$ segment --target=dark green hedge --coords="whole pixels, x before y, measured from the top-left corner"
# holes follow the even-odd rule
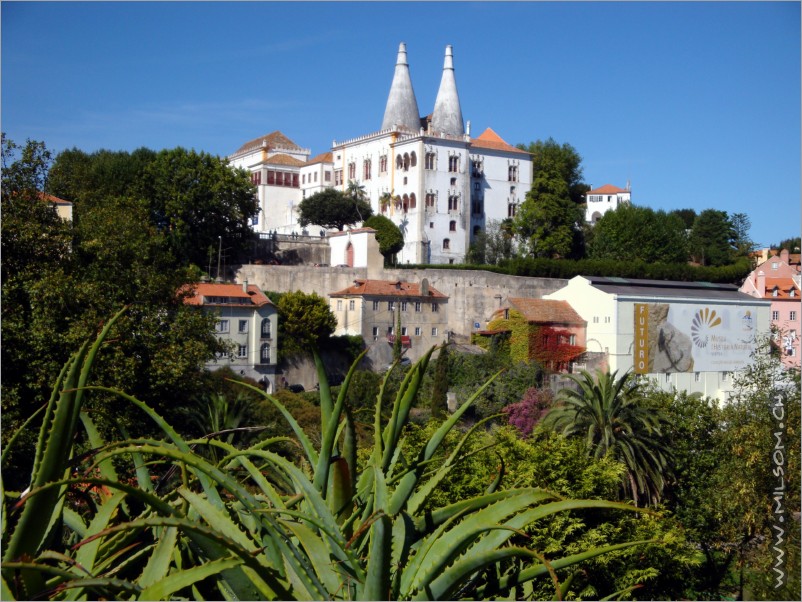
[[[621,262],[612,260],[602,260],[586,259],[579,260],[557,259],[538,259],[528,258],[510,260],[498,265],[442,264],[413,265],[407,264],[397,266],[403,269],[426,269],[483,270],[510,275],[536,277],[569,279],[577,275],[590,276],[611,276],[629,278],[682,281],[701,281],[720,283],[740,284],[751,270],[751,266],[748,260],[744,259],[732,265],[716,267],[703,267],[686,264],[669,264],[634,261]]]

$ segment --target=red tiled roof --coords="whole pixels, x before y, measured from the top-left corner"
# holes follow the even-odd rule
[[[54,204],[59,205],[72,205],[72,203],[49,194],[41,192],[39,192],[38,195],[41,200],[48,201]]]
[[[327,152],[318,155],[305,163],[304,165],[309,166],[314,164],[323,163],[333,163],[333,156],[332,152]]]
[[[514,298],[509,298],[510,304],[516,309],[530,322],[539,323],[557,323],[577,325],[585,325],[586,321],[582,319],[570,305],[567,301],[550,300],[546,299]]]
[[[281,148],[295,150],[303,150],[278,130],[251,140],[242,145],[235,154],[259,148],[261,148],[265,142],[269,148]]]
[[[184,303],[188,305],[206,306],[233,305],[261,306],[272,303],[256,285],[248,285],[246,293],[241,284],[197,283],[184,286],[182,292],[193,291],[184,299]],[[204,302],[204,297],[224,297],[233,301],[226,303],[216,303]]]
[[[593,194],[613,194],[629,192],[625,189],[619,188],[613,185],[609,184],[605,184],[605,185],[587,192],[586,195]]]
[[[289,155],[285,154],[276,154],[271,156],[266,159],[265,163],[268,164],[298,167],[304,165],[304,162]]]
[[[359,279],[354,281],[354,285],[342,290],[329,294],[330,297],[353,295],[372,296],[403,297],[422,297],[419,284],[400,281],[366,280]],[[429,286],[426,297],[430,298],[447,299],[446,295]]]
[[[529,155],[527,151],[520,150],[510,145],[490,128],[487,128],[479,137],[471,140],[471,147],[484,148],[495,150],[499,150],[508,152],[512,152]]]
[[[763,290],[764,298],[771,299],[791,299],[800,300],[800,290],[792,278],[773,278],[767,277],[765,280],[765,292]],[[775,298],[773,291],[776,286],[778,289],[778,294]],[[793,298],[790,293],[791,290],[795,290]]]

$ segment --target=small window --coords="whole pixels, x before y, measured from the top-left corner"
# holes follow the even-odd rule
[[[791,310],[789,314],[789,320],[794,321],[797,319],[797,313],[795,310]]]
[[[248,321],[246,320],[239,320],[238,323],[238,332],[241,333],[247,333],[248,331]]]
[[[439,304],[433,302],[431,305],[431,310],[434,314],[435,313],[439,312]]]
[[[435,154],[430,152],[425,154],[425,169],[429,170],[433,170],[434,169],[435,161]]]
[[[437,336],[438,332],[438,331],[437,327],[432,327],[431,332],[431,336]]]
[[[342,300],[337,300],[336,305],[337,312],[342,310]]]
[[[406,301],[402,301],[401,304],[401,308],[400,308],[402,312],[406,312],[407,310],[407,303]]]
[[[700,382],[701,378],[700,372],[694,372],[694,381],[696,382]]]
[[[415,312],[421,312],[421,302],[415,302]]]
[[[238,357],[241,358],[246,358],[247,356],[247,346],[243,345],[239,345],[238,348]]]
[[[228,333],[229,331],[229,321],[227,320],[221,320],[217,322],[216,327],[216,332],[221,333]]]
[[[395,307],[395,302],[393,301],[388,301],[388,311],[394,311]]]
[[[777,310],[771,312],[771,318],[774,322],[775,321],[779,320],[779,311],[775,311]]]
[[[449,159],[449,167],[448,171],[454,173],[459,172],[459,156],[450,156]]]
[[[419,327],[415,327],[414,332],[415,336],[421,336],[422,332],[422,331],[421,327],[417,326]]]
[[[263,318],[261,325],[261,338],[271,338],[271,323],[269,318]]]
[[[270,364],[270,344],[263,344],[260,349],[260,362],[264,364]]]
[[[772,291],[772,295],[773,297],[777,297],[779,293],[779,291],[778,287],[774,287]]]
[[[450,239],[447,238],[443,240],[442,246],[443,250],[449,250],[450,248]]]
[[[402,326],[401,329],[401,335],[404,336],[408,336],[408,329],[406,326]]]
[[[387,334],[388,336],[392,336],[393,335],[394,327],[392,326],[388,326],[387,329]]]
[[[372,303],[372,306],[374,311],[378,311],[379,309],[380,302],[376,300],[375,299]]]
[[[777,262],[772,262],[771,267],[772,270],[777,270],[779,266],[779,263]]]
[[[349,300],[349,310],[351,311],[355,310],[355,300]]]
[[[379,332],[379,328],[376,326],[375,325],[372,329],[372,334],[374,338],[378,337]]]
[[[456,232],[456,222],[455,220],[451,220],[449,223],[449,231],[454,232]]]
[[[592,320],[594,322],[592,323],[598,324],[599,322],[599,318],[598,316],[594,316]]]

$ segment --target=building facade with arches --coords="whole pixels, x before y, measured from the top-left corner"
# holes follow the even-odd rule
[[[394,74],[380,129],[351,139],[333,142],[331,151],[308,160],[309,152],[296,145],[278,131],[250,142],[228,158],[232,165],[259,174],[254,182],[259,189],[260,213],[254,224],[255,231],[288,233],[299,231],[297,205],[306,197],[329,186],[345,192],[352,181],[363,190],[374,211],[391,219],[404,232],[405,246],[399,254],[401,263],[458,263],[463,261],[471,243],[490,221],[514,217],[532,183],[532,155],[509,144],[488,127],[476,138],[471,138],[470,121],[464,122],[457,90],[452,47],[446,48],[440,85],[432,114],[421,116],[413,89],[405,43],[399,46]],[[269,178],[269,172],[278,170],[277,161],[286,172],[293,172],[288,185],[287,176]]]

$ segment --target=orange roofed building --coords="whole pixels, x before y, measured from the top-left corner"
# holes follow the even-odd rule
[[[425,277],[419,284],[410,282],[360,279],[355,280],[352,286],[329,294],[331,310],[337,318],[338,325],[334,335],[360,335],[371,348],[367,356],[376,364],[385,365],[391,361],[393,344],[396,336],[400,336],[406,356],[413,360],[418,359],[432,346],[442,343],[447,339],[448,309],[448,296],[430,286]],[[401,326],[398,332],[399,315]]]
[[[585,221],[593,225],[608,211],[614,210],[621,205],[631,203],[631,190],[628,182],[626,188],[623,189],[610,184],[606,184],[598,188],[592,189],[585,194],[586,200],[586,210]]]
[[[275,391],[276,386],[277,350],[277,308],[259,288],[246,282],[242,284],[199,283],[186,287],[190,292],[184,300],[185,304],[199,307],[217,316],[216,333],[218,338],[230,345],[228,355],[220,355],[206,365],[207,369],[214,370],[227,366],[237,373],[260,382],[268,392]]]

